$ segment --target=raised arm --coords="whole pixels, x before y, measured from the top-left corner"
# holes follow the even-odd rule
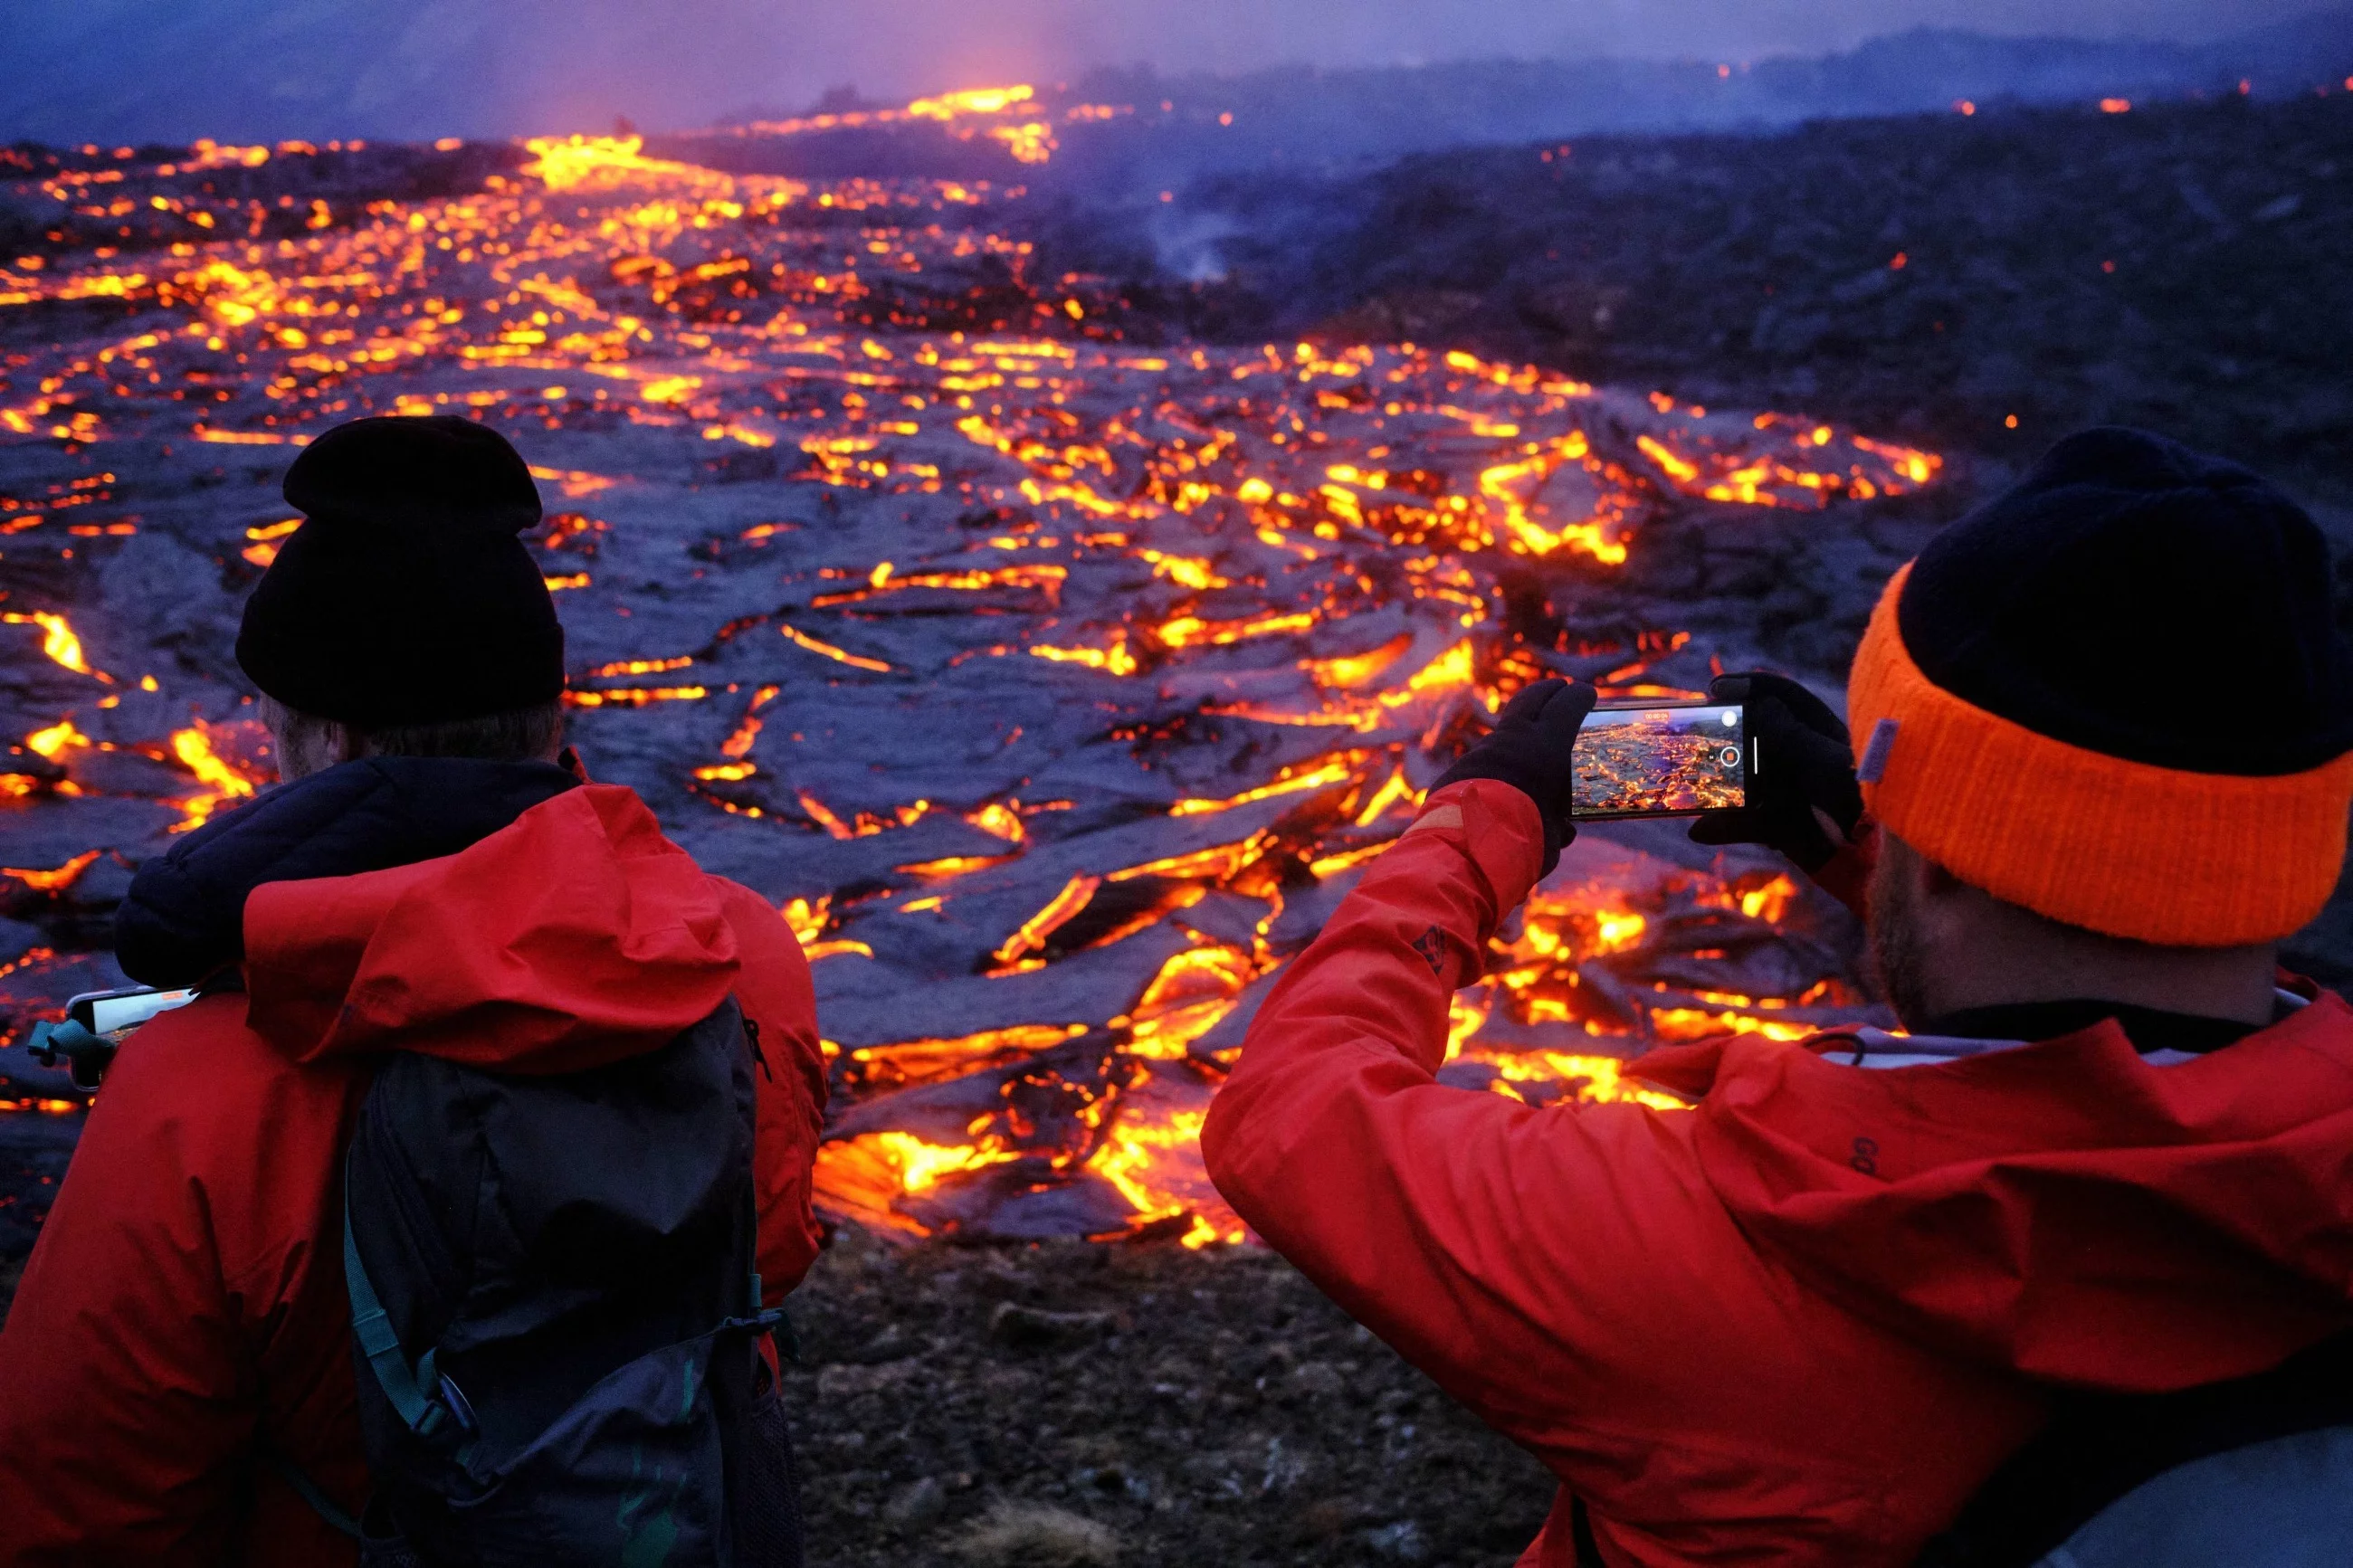
[[[1379,859],[1261,1008],[1233,1075],[1213,1102],[1202,1141],[1209,1173],[1236,1211],[1338,1303],[1499,1429],[1530,1446],[1567,1479],[1608,1451],[1564,1418],[1564,1412],[1617,1404],[1608,1394],[1669,1347],[1682,1310],[1657,1303],[1678,1289],[1687,1268],[1670,1255],[1694,1226],[1720,1226],[1691,1176],[1689,1142],[1662,1112],[1630,1103],[1532,1108],[1503,1096],[1440,1085],[1451,992],[1479,975],[1484,941],[1537,876],[1544,828],[1528,797],[1497,782],[1479,779],[1434,791],[1414,829]]]
[[[1634,1104],[1542,1107],[1440,1084],[1451,991],[1480,977],[1486,939],[1554,859],[1567,837],[1571,745],[1592,693],[1551,681],[1514,698],[1496,728],[1430,796],[1413,828],[1377,862],[1260,1010],[1235,1071],[1212,1105],[1203,1140],[1209,1173],[1239,1214],[1339,1303],[1499,1428],[1530,1445],[1567,1477],[1599,1451],[1563,1417],[1656,1354],[1682,1310],[1658,1303],[1684,1281],[1684,1265],[1654,1259],[1662,1235],[1710,1223],[1686,1138],[1660,1113]]]

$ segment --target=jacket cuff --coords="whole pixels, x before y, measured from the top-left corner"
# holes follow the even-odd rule
[[[1472,859],[1493,896],[1496,921],[1522,902],[1542,874],[1545,848],[1544,825],[1536,805],[1525,793],[1498,780],[1472,779],[1449,785],[1430,795],[1409,832],[1436,831],[1445,835]],[[1482,942],[1493,932],[1480,932]]]
[[[1858,826],[1852,839],[1838,847],[1831,858],[1808,873],[1813,881],[1845,905],[1859,919],[1867,919],[1866,895],[1877,858],[1879,844],[1877,826],[1865,816]]]

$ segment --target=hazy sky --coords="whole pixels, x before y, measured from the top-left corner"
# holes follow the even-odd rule
[[[2329,0],[0,0],[0,135],[93,136],[484,132],[600,123],[626,112],[650,125],[699,125],[736,108],[796,108],[837,82],[881,97],[1020,79],[1063,79],[1103,63],[1234,72],[1296,61],[1335,67],[1472,58],[1599,55],[1731,60],[1841,49],[1872,36],[1929,24],[1993,32],[2202,40],[2321,9]]]
[[[2132,35],[2196,41],[2321,9],[2320,0],[889,0],[834,8],[790,7],[812,18],[818,54],[878,74],[913,58],[1053,61],[1057,68],[1143,58],[1165,67],[1235,70],[1294,58],[1326,64],[1387,63],[1479,55],[1544,55],[1587,51],[1643,57],[1750,57],[1777,52],[1816,53],[1844,47],[1873,35],[1926,24],[2015,34]]]
[[[1166,70],[1242,71],[1278,63],[1392,64],[1471,57],[1602,54],[1650,58],[1748,58],[1773,53],[1820,53],[1848,47],[1872,36],[1925,25],[2006,33],[2205,39],[2323,9],[2327,0],[668,0],[673,25],[663,29],[669,47],[705,58],[722,76],[752,53],[729,47],[759,40],[780,77],[811,85],[846,80],[890,95],[948,85],[1070,76],[1094,65],[1147,62]]]

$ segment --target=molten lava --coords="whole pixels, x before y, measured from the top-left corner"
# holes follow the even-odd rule
[[[636,137],[533,140],[526,165],[469,194],[269,217],[213,176],[311,153],[215,147],[106,183],[183,226],[167,249],[0,268],[0,309],[56,329],[0,368],[0,426],[106,473],[7,481],[0,504],[12,566],[34,550],[52,567],[0,615],[28,632],[5,657],[39,676],[0,805],[24,825],[88,824],[74,850],[11,871],[18,907],[64,910],[108,850],[132,863],[252,793],[268,775],[214,632],[294,524],[204,496],[190,474],[271,473],[321,430],[363,412],[467,414],[509,431],[566,510],[531,535],[567,624],[574,733],[592,770],[638,787],[691,851],[770,898],[814,964],[836,1098],[816,1190],[827,1212],[898,1234],[1169,1236],[1198,1247],[1243,1235],[1199,1171],[1198,1130],[1259,1000],[1367,863],[1401,832],[1447,757],[1520,685],[1559,669],[1631,696],[1667,696],[1705,684],[1708,653],[1677,627],[1580,627],[1576,584],[1626,562],[1646,522],[1672,507],[1816,508],[1930,483],[1937,458],[1804,420],[1686,410],[1535,369],[1407,345],[1130,343],[1120,300],[1094,279],[1031,278],[1029,247],[991,224],[1007,194],[973,182],[752,178],[649,155]],[[1593,830],[1492,948],[1490,973],[1457,999],[1446,1082],[1527,1100],[1667,1100],[1620,1067],[1647,1046],[1729,1027],[1789,1038],[1865,1008],[1810,896],[1752,860],[1680,860]],[[1113,109],[1050,110],[1018,87],[744,129],[762,136],[919,121],[1045,158],[1056,126]],[[150,629],[162,607],[86,566],[103,551],[178,565],[211,620]],[[37,949],[0,983],[22,1014],[97,960]],[[138,473],[178,534],[92,515]],[[76,624],[114,661],[153,648],[138,689],[91,667]],[[97,187],[61,179],[47,199],[82,212]]]

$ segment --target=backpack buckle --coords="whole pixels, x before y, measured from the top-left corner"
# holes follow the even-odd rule
[[[415,1368],[414,1384],[423,1391],[422,1408],[408,1425],[419,1437],[441,1438],[447,1428],[454,1426],[460,1440],[470,1441],[480,1433],[479,1418],[459,1386],[445,1373],[439,1372],[435,1365],[438,1348],[428,1351]]]
[[[470,1439],[480,1433],[480,1422],[470,1403],[458,1385],[445,1373],[438,1378],[435,1394],[436,1411],[445,1411],[463,1436]]]

